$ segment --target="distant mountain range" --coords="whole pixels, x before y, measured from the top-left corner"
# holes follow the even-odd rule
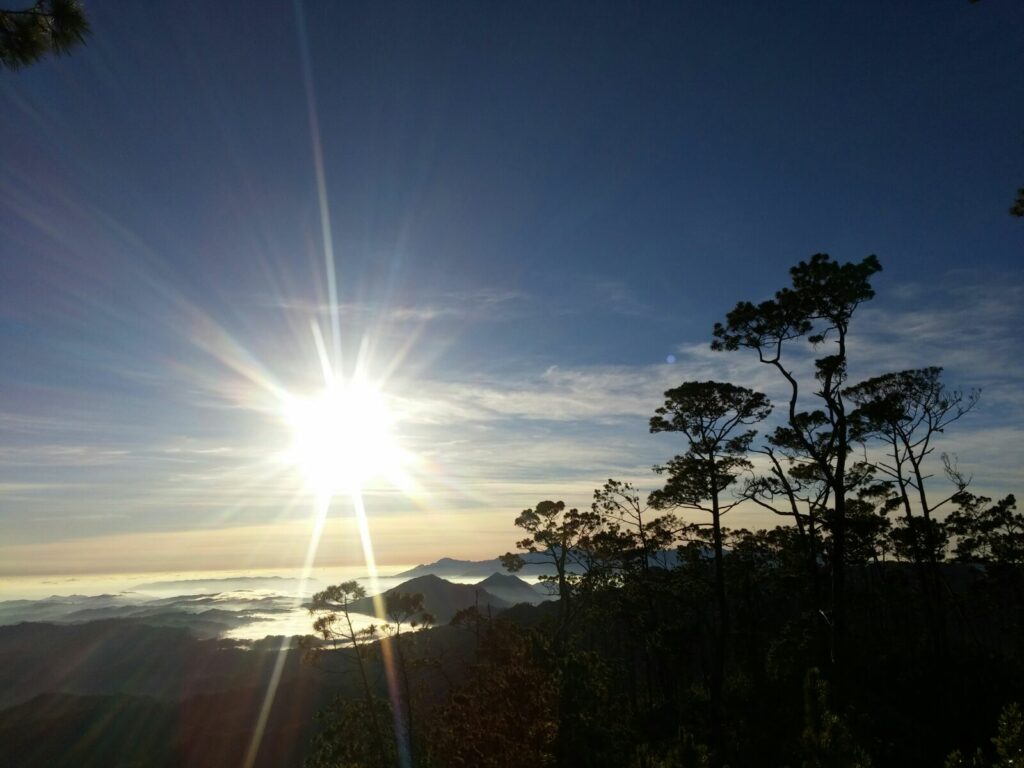
[[[389,595],[402,593],[419,594],[423,596],[423,609],[434,617],[435,623],[446,624],[461,610],[474,606],[483,611],[501,611],[520,603],[536,604],[547,599],[548,595],[515,576],[493,572],[488,578],[476,584],[453,583],[433,574],[428,573],[410,579],[381,594],[385,601]],[[375,616],[375,606],[373,597],[366,597],[353,603],[350,608],[355,612]]]
[[[411,578],[426,575],[434,575],[442,578],[473,579],[483,579],[494,573],[501,574],[510,574],[499,558],[477,561],[456,559],[445,557],[431,563],[418,565],[413,568],[395,575],[396,578]],[[528,577],[556,575],[556,569],[544,555],[524,554],[524,567],[515,573]],[[679,563],[678,553],[673,550],[668,550],[652,555],[649,559],[650,565],[669,569],[677,567]],[[567,570],[571,573],[582,573],[583,569],[573,563],[568,563]]]
[[[189,594],[157,599],[137,593],[89,596],[80,595],[0,602],[0,768],[83,768],[102,765],[106,768],[216,768],[235,764],[248,748],[271,679],[278,679],[276,703],[270,708],[261,747],[253,768],[297,768],[302,765],[318,723],[314,715],[336,697],[356,696],[356,682],[351,676],[325,676],[323,668],[303,662],[303,654],[279,635],[252,642],[222,639],[224,631],[256,614],[293,610],[293,598],[233,592],[213,595]],[[517,577],[492,571],[478,584],[456,584],[432,575],[408,579],[390,592],[419,593],[439,624],[417,638],[426,654],[441,661],[435,680],[452,679],[464,672],[463,661],[472,651],[472,633],[445,625],[458,610],[474,605],[529,627],[543,620],[553,607],[537,589]],[[371,683],[383,697],[385,675],[378,659],[371,659]],[[345,668],[352,649],[330,651],[329,667]],[[182,585],[191,592],[196,583]]]
[[[508,575],[496,572],[477,584],[476,586],[501,599],[511,604],[525,603],[536,604],[552,597],[546,584],[531,585],[514,575]]]
[[[168,580],[149,582],[135,585],[135,589],[145,591],[168,591],[178,594],[186,590],[193,592],[216,593],[238,590],[268,590],[284,592],[294,591],[303,581],[293,577],[271,576],[258,576],[256,577],[236,577]]]
[[[234,629],[270,616],[286,614],[294,609],[294,599],[283,595],[267,595],[255,593],[244,595],[235,593],[213,594],[188,594],[162,598],[154,598],[136,593],[125,593],[120,595],[72,596],[53,596],[38,600],[22,600],[0,601],[0,626],[24,622],[83,623],[109,619],[127,619],[153,627],[185,627],[198,638],[217,638]]]
[[[499,558],[478,561],[462,560],[445,557],[433,563],[420,565],[395,575],[401,578],[411,578],[427,575],[432,575],[444,578],[483,579],[495,573],[500,574],[510,573],[503,565]],[[555,575],[555,568],[548,562],[535,558],[531,560],[529,555],[525,555],[525,565],[518,573],[524,576]]]
[[[222,580],[184,580],[177,583],[187,590],[186,594],[158,597],[140,592],[125,592],[120,594],[53,596],[41,599],[0,601],[0,627],[25,622],[50,622],[58,624],[77,624],[114,619],[125,620],[152,627],[182,627],[195,637],[213,639],[231,635],[249,625],[272,624],[280,618],[287,624],[287,618],[298,609],[294,598],[284,592],[272,593],[239,589],[247,580],[226,579]],[[473,605],[492,611],[500,611],[520,603],[536,604],[552,597],[546,586],[533,586],[515,576],[491,571],[476,584],[452,583],[432,574],[426,574],[408,579],[386,593],[401,592],[423,594],[426,608],[438,624],[446,624],[459,610]],[[198,585],[214,586],[217,582],[231,591],[195,594]],[[356,612],[374,616],[373,601],[367,598],[356,607]],[[291,585],[291,579],[281,579],[277,582],[287,590]],[[297,634],[306,631],[304,623]],[[294,623],[287,630],[295,632]]]

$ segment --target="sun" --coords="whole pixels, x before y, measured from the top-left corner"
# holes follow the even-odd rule
[[[367,483],[376,479],[393,477],[401,473],[405,456],[394,434],[394,415],[380,389],[366,382],[355,382],[344,384],[335,384],[310,397],[289,397],[286,403],[286,418],[293,440],[286,459],[299,470],[309,490],[321,497],[359,493]]]

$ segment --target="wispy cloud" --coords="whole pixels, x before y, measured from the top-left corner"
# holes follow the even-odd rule
[[[621,279],[599,278],[590,278],[582,281],[583,291],[594,306],[586,307],[590,311],[603,311],[629,318],[644,317],[654,317],[660,314],[631,284]]]
[[[379,323],[422,323],[448,318],[501,320],[520,315],[530,298],[520,291],[489,288],[480,288],[473,290],[419,293],[412,302],[407,297],[382,300],[342,301],[334,308],[328,303],[292,298],[267,297],[257,301],[257,305],[325,320],[335,311],[343,318],[358,321],[372,319]]]
[[[0,467],[33,467],[42,465],[50,467],[93,467],[123,462],[131,455],[129,451],[96,446],[67,444],[47,444],[45,445],[30,445],[0,446]]]
[[[425,382],[414,399],[407,403],[410,420],[424,425],[500,423],[492,437],[486,431],[474,437],[460,458],[484,465],[489,438],[496,447],[508,440],[511,460],[487,470],[514,473],[525,456],[519,436],[530,433],[531,424],[548,422],[572,428],[570,439],[538,435],[536,444],[548,443],[552,450],[538,450],[554,486],[560,481],[574,482],[582,473],[571,469],[590,466],[596,476],[619,465],[626,474],[649,462],[630,462],[629,457],[656,457],[650,438],[643,440],[647,419],[661,402],[665,390],[685,380],[714,379],[735,382],[766,393],[781,406],[790,395],[786,384],[771,367],[759,364],[751,352],[720,353],[711,351],[707,342],[690,342],[678,346],[675,365],[637,366],[557,366],[498,380],[477,378],[447,382]],[[965,284],[952,279],[938,288],[894,290],[901,303],[883,294],[876,305],[866,304],[856,316],[850,343],[851,382],[890,371],[932,365],[945,367],[948,386],[981,387],[983,399],[977,410],[935,440],[939,450],[959,453],[963,467],[974,474],[979,491],[1007,492],[1020,477],[1024,424],[1024,349],[1019,332],[1024,284],[1007,279],[989,283]],[[798,343],[787,354],[787,363],[801,376],[806,408],[814,406],[811,358],[826,352]],[[611,448],[606,454],[588,456],[570,447],[591,442]],[[557,461],[560,454],[573,456],[574,465]]]
[[[1024,379],[1024,336],[1019,332],[1024,316],[1024,281],[1018,276],[1003,276],[982,282],[954,274],[930,288],[913,287],[913,305],[900,306],[896,301],[865,306],[858,317],[860,333],[852,342],[850,354],[866,361],[870,376],[884,371],[936,365],[946,368],[946,379],[952,384],[983,389],[983,410],[989,405],[1013,410],[1015,419],[1021,417],[1024,406],[1024,393],[1020,384]]]

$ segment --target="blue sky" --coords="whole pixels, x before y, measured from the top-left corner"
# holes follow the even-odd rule
[[[270,391],[310,392],[321,378],[311,324],[331,330],[312,125],[319,134],[336,273],[343,369],[360,359],[395,405],[399,438],[420,461],[421,486],[414,499],[382,485],[366,495],[381,560],[408,563],[447,554],[488,557],[511,546],[515,513],[545,497],[583,505],[609,475],[654,487],[648,468],[682,448],[667,436],[648,436],[645,425],[663,390],[688,378],[726,378],[771,390],[775,383],[744,356],[708,352],[711,326],[739,299],[760,299],[785,284],[787,267],[817,251],[848,261],[876,252],[885,268],[855,327],[853,377],[917,365],[945,365],[950,383],[984,388],[982,404],[940,447],[957,453],[981,492],[1019,492],[1024,414],[1020,391],[1024,224],[1006,212],[1024,177],[1024,8],[1014,1],[913,3],[604,4],[582,3],[86,3],[94,31],[83,49],[0,78],[0,562],[4,573],[272,566],[287,562],[307,534],[309,506],[293,473],[277,470],[289,436]],[[321,557],[343,563],[354,557],[346,505],[338,503]],[[775,521],[738,510],[736,524],[765,525]]]

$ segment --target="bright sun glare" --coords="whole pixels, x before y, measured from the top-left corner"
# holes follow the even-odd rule
[[[309,490],[320,496],[331,496],[342,493],[358,493],[367,482],[382,477],[393,478],[401,473],[404,455],[393,433],[394,417],[381,392],[368,383],[335,385],[310,398],[291,398],[287,404],[286,418],[291,430],[293,442],[289,454],[289,462],[299,469]]]

